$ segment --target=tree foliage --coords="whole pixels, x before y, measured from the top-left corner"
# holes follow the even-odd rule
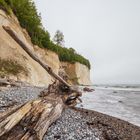
[[[12,10],[17,17],[22,27],[25,28],[28,32],[30,36],[33,43],[34,44],[39,46],[40,47],[46,48],[55,52],[59,55],[60,62],[61,61],[67,61],[72,63],[77,62],[79,62],[89,67],[90,69],[90,64],[88,60],[82,56],[76,53],[76,52],[73,48],[67,49],[69,48],[62,47],[64,42],[64,36],[62,32],[58,30],[56,33],[55,38],[55,40],[56,44],[55,44],[50,40],[50,36],[48,31],[44,29],[41,22],[41,18],[40,14],[37,13],[37,10],[33,1],[31,0],[0,0],[0,8],[4,10],[9,14],[10,14]]]
[[[57,30],[53,39],[53,40],[56,44],[60,46],[64,46],[64,37],[63,33],[59,30]]]
[[[11,14],[12,11],[8,4],[4,1],[6,0],[0,0],[0,9],[2,9],[8,13],[6,14]]]
[[[50,39],[49,33],[44,29],[41,22],[41,18],[39,14],[38,15],[37,10],[35,6],[34,2],[33,2],[30,0],[6,0],[7,4],[10,5],[10,6],[20,22],[21,26],[27,30],[31,38],[32,42],[36,45],[40,46],[41,47],[45,46],[46,47],[48,46]]]
[[[64,61],[72,63],[78,62],[85,65],[90,69],[91,65],[90,67],[90,63],[89,60],[85,58],[81,55],[76,53],[76,51],[74,49],[70,48],[62,47],[51,42],[51,47],[49,49],[56,52],[59,56],[60,61]]]

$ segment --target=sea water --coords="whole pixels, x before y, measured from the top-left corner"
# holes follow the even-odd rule
[[[97,86],[91,87],[95,89],[95,91],[88,93],[90,92],[87,92],[83,93],[82,100],[83,102],[80,104],[78,106],[83,108],[93,110],[119,118],[125,120],[138,126],[140,126],[140,87],[136,85],[131,86],[125,85],[119,85],[111,86],[107,85],[103,85],[101,86]]]

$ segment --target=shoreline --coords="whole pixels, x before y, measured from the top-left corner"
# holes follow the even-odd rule
[[[123,90],[121,91],[114,89],[109,89],[109,88],[105,90],[103,89],[96,89],[95,87],[95,91],[91,93],[82,94],[84,95],[81,97],[83,102],[79,105],[77,106],[84,108],[97,111],[111,116],[116,117],[123,120],[127,121],[140,127],[140,107],[139,109],[140,101],[140,92],[128,91]]]
[[[70,140],[77,140],[75,139],[82,140],[129,140],[139,140],[140,138],[140,127],[134,125],[128,122],[111,116],[98,112],[91,110],[84,109],[73,107],[75,108],[68,108],[63,112],[61,117],[48,129],[48,131],[44,137],[44,140],[58,139],[63,140],[67,139]],[[57,128],[60,127],[60,129]]]
[[[96,125],[101,125],[107,128],[111,128],[114,129],[119,136],[126,139],[131,137],[133,139],[140,139],[140,127],[129,122],[118,118],[116,117],[111,116],[103,113],[92,110],[88,110],[83,108],[74,108],[74,110],[79,111],[84,115],[84,116],[89,115],[93,117],[93,116],[96,117],[94,116],[98,117],[93,121],[93,124],[90,124],[96,127]],[[130,137],[129,135],[130,133]]]
[[[113,140],[139,140],[140,138],[140,127],[134,125],[126,121],[95,111],[91,110],[74,107],[75,108],[70,108],[66,107],[63,112],[60,118],[50,126],[45,136],[44,135],[44,140],[58,140],[56,139],[63,140]],[[18,87],[8,88],[5,90],[0,91],[0,114],[6,110],[5,106],[12,105],[12,103],[16,103],[15,106],[21,105],[22,104],[30,100],[37,98],[39,94],[44,88],[29,86],[28,87],[24,86],[25,87]]]

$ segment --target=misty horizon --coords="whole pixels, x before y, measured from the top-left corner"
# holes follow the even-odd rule
[[[139,72],[140,68],[140,54],[139,56],[140,48],[140,11],[140,1],[134,0],[117,0],[119,1],[111,0],[104,1],[102,0],[97,1],[93,0],[81,0],[73,1],[75,0],[68,1],[62,0],[58,1],[54,0],[48,0],[44,1],[34,0],[38,10],[41,14],[43,25],[49,32],[52,39],[57,29],[62,31],[64,35],[65,42],[65,46],[69,48],[71,47],[75,49],[79,53],[87,58],[90,62],[92,67],[91,70],[91,79],[93,84],[140,84],[140,76]]]

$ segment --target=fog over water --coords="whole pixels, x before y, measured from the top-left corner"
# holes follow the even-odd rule
[[[117,83],[136,84],[140,84],[140,1],[138,0],[76,0],[34,0],[38,10],[41,14],[43,24],[50,33],[52,38],[57,29],[61,30],[64,34],[65,38],[65,47],[72,47],[76,50],[90,60],[92,66],[91,73],[91,78],[93,82],[97,84],[102,83],[112,83],[116,84]]]

